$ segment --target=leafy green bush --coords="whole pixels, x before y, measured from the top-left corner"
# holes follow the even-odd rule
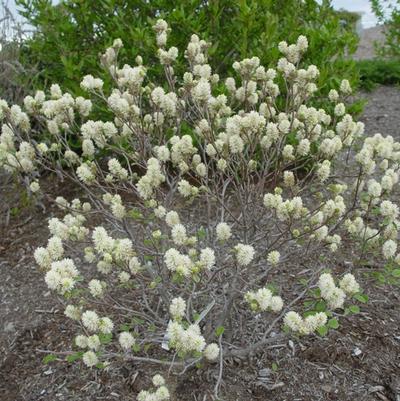
[[[398,60],[387,60],[375,59],[373,60],[362,60],[357,62],[357,67],[359,68],[360,82],[360,87],[364,89],[369,90],[373,89],[377,84],[388,85],[394,85],[400,83],[400,65]]]
[[[305,64],[315,63],[322,66],[319,85],[325,91],[339,84],[338,77],[346,77],[353,86],[358,78],[353,60],[347,60],[344,56],[355,51],[357,40],[351,24],[343,24],[342,16],[333,10],[328,0],[323,1],[321,5],[314,0],[231,0],[211,1],[189,0],[176,3],[169,0],[156,0],[149,2],[130,0],[105,0],[97,1],[65,0],[54,6],[50,0],[17,0],[20,12],[35,29],[35,34],[25,43],[24,52],[25,65],[39,64],[40,75],[35,86],[41,88],[49,82],[58,82],[61,87],[76,94],[80,93],[79,83],[75,78],[87,74],[98,74],[98,56],[101,51],[112,44],[113,39],[120,38],[128,46],[121,50],[120,58],[124,62],[132,62],[138,54],[142,55],[145,63],[153,68],[149,75],[160,73],[155,57],[155,45],[153,41],[153,33],[149,25],[160,17],[168,19],[171,29],[170,42],[181,49],[194,32],[213,44],[209,50],[214,70],[218,73],[231,71],[233,61],[245,58],[250,55],[259,57],[262,65],[269,66],[275,65],[278,58],[277,44],[282,40],[295,41],[300,34],[308,36],[310,45]],[[177,73],[183,72],[184,58],[181,53],[175,68]],[[106,86],[110,85],[105,73],[100,77],[105,79]]]
[[[398,57],[400,54],[400,0],[371,0],[371,5],[374,12],[378,19],[379,23],[385,25],[384,35],[385,33],[385,41],[383,45],[376,45],[376,50],[381,56]]]

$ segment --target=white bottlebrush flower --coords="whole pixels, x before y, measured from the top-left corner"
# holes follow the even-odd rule
[[[267,261],[272,265],[277,265],[279,262],[280,258],[280,254],[277,250],[269,252],[269,253],[267,257]]]
[[[132,347],[135,343],[135,339],[131,333],[127,332],[124,331],[119,334],[119,338],[118,340],[120,345],[124,350],[128,350],[132,348]]]
[[[176,272],[184,276],[189,276],[192,266],[192,262],[189,256],[182,254],[174,248],[171,248],[165,252],[164,259],[165,263],[167,267],[170,271]]]
[[[88,287],[90,292],[93,297],[101,297],[103,294],[104,287],[101,281],[96,279],[94,279],[89,282]]]
[[[96,332],[98,330],[99,326],[99,322],[100,320],[96,312],[88,310],[83,313],[81,318],[82,320],[82,324],[83,324],[85,328],[92,332]]]
[[[173,242],[177,245],[180,246],[185,244],[187,240],[186,228],[181,224],[174,224],[171,230],[171,234]]]
[[[81,318],[81,309],[73,305],[67,305],[67,306],[64,312],[65,316],[73,320],[79,321]]]
[[[180,221],[178,213],[174,211],[171,211],[166,214],[165,219],[166,223],[169,227],[173,227],[175,225],[180,223]]]
[[[98,324],[98,328],[101,333],[106,334],[111,334],[114,327],[114,325],[111,319],[107,317],[102,317],[104,318],[99,319]]]
[[[125,271],[119,273],[118,278],[120,282],[120,283],[124,284],[128,283],[131,277],[129,273]]]
[[[81,82],[80,86],[81,84],[82,89],[90,91],[91,90],[98,90],[102,89],[103,83],[103,82],[101,79],[97,78],[95,78],[91,75],[86,75]]]
[[[217,239],[220,241],[227,241],[231,236],[231,230],[230,226],[226,223],[224,222],[220,222],[216,227],[216,231]]]
[[[392,258],[396,254],[397,248],[397,244],[395,241],[391,240],[386,240],[382,247],[382,253],[385,258],[388,259]]]
[[[216,261],[214,250],[213,250],[210,248],[204,248],[206,249],[202,249],[200,253],[200,262],[202,266],[208,270],[210,270],[215,264],[215,259]]]
[[[29,187],[32,193],[36,193],[39,192],[40,188],[40,186],[38,182],[39,181],[35,181],[31,182],[31,183]]]
[[[163,386],[163,385],[159,387],[158,388],[154,394],[155,395],[155,399],[159,401],[165,401],[170,400],[170,395],[169,391],[166,386]],[[140,401],[139,399],[138,401]]]
[[[300,334],[310,334],[314,332],[320,327],[325,325],[327,321],[327,316],[324,312],[320,312],[313,315],[309,315],[304,319],[303,324],[300,330]]]
[[[296,312],[292,311],[288,311],[290,312],[287,312],[284,318],[284,324],[289,327],[292,331],[296,332],[300,331],[303,325],[303,320],[301,316]]]
[[[84,364],[88,367],[92,367],[98,364],[99,362],[97,355],[92,351],[88,351],[84,353],[82,359]]]
[[[86,336],[84,335],[79,335],[75,337],[75,343],[77,347],[82,348],[87,348],[88,346],[88,340]]]
[[[87,347],[90,349],[95,351],[99,349],[101,344],[99,337],[96,334],[88,337],[87,338]]]
[[[157,374],[153,376],[152,381],[153,385],[156,387],[164,386],[165,385],[165,381],[164,377],[159,374]]]
[[[162,206],[158,206],[158,207],[154,209],[154,213],[156,217],[161,218],[163,218],[166,214],[166,209]]]
[[[139,260],[135,255],[134,257],[130,258],[128,263],[129,265],[129,269],[132,274],[137,274],[142,268],[142,266]]]
[[[220,349],[218,345],[215,343],[210,343],[212,344],[208,344],[204,350],[203,354],[206,359],[212,361],[216,360],[218,357],[220,353]]]
[[[340,103],[336,105],[334,111],[335,115],[340,117],[344,115],[346,111],[345,109],[345,105],[342,103]]]
[[[346,79],[345,79],[341,81],[340,87],[340,91],[344,94],[349,95],[347,94],[351,94],[352,90],[349,81]]]
[[[360,287],[355,278],[352,274],[348,273],[344,275],[339,284],[341,289],[347,294],[351,295],[356,293],[360,291]]]
[[[280,312],[282,310],[283,306],[283,301],[281,297],[279,296],[273,296],[270,301],[270,305],[269,306],[272,311],[276,313]]]
[[[186,303],[184,299],[180,297],[179,297],[172,299],[171,304],[169,310],[171,317],[175,320],[180,320],[184,316],[186,309]]]
[[[255,252],[254,248],[250,245],[243,244],[239,244],[234,247],[236,254],[236,259],[239,265],[244,266],[246,266],[250,264],[254,257]]]

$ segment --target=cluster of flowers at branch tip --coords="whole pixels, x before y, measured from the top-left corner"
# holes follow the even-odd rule
[[[347,242],[358,260],[381,252],[388,263],[400,263],[397,247],[399,209],[392,197],[399,179],[400,143],[379,134],[363,139],[364,124],[355,122],[344,106],[352,88],[346,80],[330,92],[324,109],[316,106],[318,70],[313,64],[301,69],[301,58],[308,48],[307,38],[300,36],[295,44],[279,43],[282,57],[275,68],[265,69],[256,56],[233,63],[235,76],[224,79],[213,72],[208,62],[208,43],[193,34],[182,56],[175,47],[167,47],[169,28],[161,19],[154,24],[159,60],[165,73],[161,84],[149,78],[143,59],[137,55],[134,66],[118,64],[118,55],[124,45],[118,38],[100,59],[113,82],[110,92],[100,78],[87,75],[80,83],[92,100],[65,93],[55,83],[48,91],[25,97],[24,108],[0,101],[0,167],[22,177],[31,195],[40,199],[41,172],[50,171],[77,184],[82,190],[82,200],[57,197],[56,203],[66,215],[49,219],[50,240],[33,254],[44,274],[47,286],[66,300],[65,315],[76,323],[78,330],[73,346],[79,349],[78,355],[88,367],[106,366],[116,356],[144,363],[152,346],[164,353],[158,363],[186,369],[201,362],[219,362],[228,355],[243,355],[265,344],[257,332],[241,333],[238,313],[250,328],[261,312],[268,328],[265,337],[282,321],[294,334],[311,335],[327,324],[329,315],[344,307],[345,300],[361,290],[354,276],[347,272],[337,283],[331,274],[321,273],[324,263]],[[326,311],[297,311],[297,304],[316,284]],[[161,376],[152,378],[156,391],[139,393],[138,400],[166,400],[170,396]],[[287,270],[295,277],[306,263],[312,276],[301,292],[283,279]],[[91,120],[92,108],[100,104],[108,108],[109,121]],[[187,59],[188,70],[178,78],[173,68],[178,56]],[[347,152],[345,172],[337,166]]]
[[[327,302],[328,309],[333,310],[343,308],[346,296],[352,296],[360,291],[360,287],[352,274],[348,273],[343,276],[339,283],[339,286],[336,286],[334,279],[330,273],[324,273],[319,277],[318,286],[321,294],[321,298]],[[328,320],[328,316],[324,311],[309,315],[305,318],[296,312],[290,311],[284,316],[284,323],[294,332],[304,335],[310,334],[314,332],[319,328],[324,326]]]
[[[168,389],[165,385],[165,381],[164,377],[159,374],[152,377],[152,383],[155,388],[154,392],[143,390],[138,394],[137,399],[139,401],[164,401],[170,399],[170,394]]]

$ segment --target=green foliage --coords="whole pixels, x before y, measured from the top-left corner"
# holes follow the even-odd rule
[[[45,356],[42,360],[43,363],[46,364],[47,364],[56,360],[57,360],[57,356],[53,354],[49,354]]]
[[[400,65],[399,61],[395,59],[391,60],[377,59],[371,60],[362,60],[357,62],[357,68],[359,69],[360,83],[360,87],[366,90],[372,90],[377,84],[386,85],[398,85],[400,82]]]
[[[172,30],[168,43],[184,50],[190,37],[194,33],[213,43],[209,51],[213,69],[218,73],[230,71],[232,62],[250,56],[258,56],[264,66],[273,66],[280,56],[276,45],[282,40],[294,42],[300,34],[308,36],[310,46],[304,64],[315,64],[321,67],[320,86],[327,90],[338,85],[341,78],[348,78],[353,85],[358,80],[354,62],[345,56],[355,51],[357,42],[352,23],[340,13],[333,10],[329,0],[324,0],[321,5],[315,0],[225,0],[206,2],[202,0],[189,0],[176,3],[168,0],[155,0],[148,2],[133,0],[100,0],[96,1],[64,0],[55,5],[49,0],[17,0],[19,11],[35,29],[33,36],[25,42],[23,49],[23,64],[38,65],[39,74],[35,82],[37,88],[57,82],[64,89],[80,95],[79,78],[86,74],[99,76],[110,84],[109,78],[98,68],[98,55],[116,39],[121,38],[125,45],[121,52],[121,61],[132,64],[137,55],[141,55],[146,65],[150,67],[150,76],[161,72],[156,60],[156,44],[151,26],[158,17],[166,19]],[[176,68],[178,74],[183,72],[184,58],[181,52]]]
[[[372,9],[377,17],[380,24],[385,25],[384,33],[385,35],[385,41],[383,45],[376,45],[376,49],[379,54],[383,56],[395,57],[399,57],[400,53],[400,0],[370,0]]]
[[[396,263],[392,262],[388,262],[382,269],[372,271],[370,274],[377,282],[384,285],[388,285],[399,286],[400,284],[400,269]]]

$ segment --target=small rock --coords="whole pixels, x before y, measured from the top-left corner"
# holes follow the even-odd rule
[[[264,369],[259,370],[258,375],[261,377],[268,377],[271,373],[271,369],[267,368],[262,368]]]
[[[5,332],[15,332],[15,326],[13,322],[8,322],[10,323],[5,324],[4,329]]]
[[[328,393],[331,393],[332,391],[332,387],[328,385],[322,385],[321,388],[322,390]]]
[[[358,356],[362,354],[362,350],[360,348],[356,347],[357,348],[354,348],[352,352],[353,356]]]

